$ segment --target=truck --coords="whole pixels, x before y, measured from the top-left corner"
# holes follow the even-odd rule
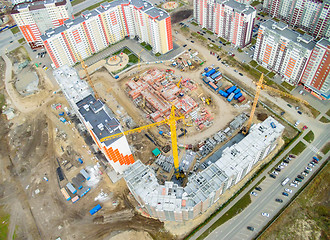
[[[274,122],[271,122],[270,124],[272,128],[276,128],[276,126]]]
[[[80,198],[84,196],[84,195],[90,191],[90,187],[83,187],[78,193],[78,195]]]
[[[221,75],[221,72],[217,72],[211,76],[212,79],[216,79],[217,77]]]
[[[238,97],[238,102],[240,103],[244,101],[245,99],[244,95],[243,97],[242,95],[239,99]]]
[[[62,117],[60,117],[60,121],[64,123],[66,122],[66,119]]]
[[[71,198],[64,187],[62,189],[61,187],[61,192],[66,200],[69,201]]]
[[[237,87],[235,86],[233,86],[231,87],[227,90],[228,95],[229,94],[230,94],[234,91],[235,91]]]
[[[227,101],[230,102],[231,102],[235,94],[233,93],[232,93],[228,96]]]
[[[80,172],[84,177],[87,181],[88,180],[90,179],[90,176],[85,169],[81,169]]]
[[[288,178],[286,178],[282,181],[281,185],[284,186],[290,181],[290,178],[286,177]]]
[[[76,196],[71,199],[72,203],[74,203],[78,201],[80,199],[79,196]]]
[[[78,158],[78,162],[81,164],[83,164],[83,160],[80,158]]]
[[[240,92],[236,93],[238,94],[233,93],[235,94],[234,99],[237,100],[238,100],[238,97],[239,99],[242,95],[242,93]]]
[[[218,89],[218,88],[213,82],[209,82],[208,84],[213,90],[217,91]]]
[[[70,182],[66,184],[66,186],[72,194],[75,194],[77,191],[71,183]]]
[[[101,209],[102,209],[101,205],[99,204],[97,205],[89,211],[91,215],[93,215]]]
[[[218,93],[222,96],[226,98],[228,97],[228,93],[224,92],[226,91],[221,90],[220,89]]]

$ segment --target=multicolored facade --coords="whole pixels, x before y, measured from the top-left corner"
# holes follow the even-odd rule
[[[84,125],[87,131],[90,135],[99,149],[104,155],[111,166],[117,173],[121,174],[127,167],[135,162],[125,135],[120,137],[102,142],[100,140],[104,137],[119,133],[123,131],[121,126],[114,113],[102,102],[93,96],[93,91],[86,81],[80,79],[75,69],[69,67],[66,65],[55,70],[53,74],[56,80],[65,96],[73,111],[79,119]]]
[[[311,92],[315,96],[323,100],[326,99],[330,99],[330,77],[329,73],[330,67],[330,44],[329,40],[323,39],[317,42],[309,58],[301,78],[301,82],[307,90]]]
[[[81,16],[73,20],[66,21],[64,25],[57,28],[48,30],[42,37],[43,42],[56,68],[66,64],[71,66],[78,62],[80,57],[84,59],[117,42],[127,37],[150,44],[154,53],[159,53],[164,54],[173,49],[171,22],[171,18],[167,12],[153,7],[151,3],[140,0],[118,0],[116,1],[103,3],[97,8],[91,11],[83,12]]]
[[[33,49],[35,48],[44,47],[40,36],[45,33],[45,31],[51,28],[57,27],[64,24],[64,21],[68,20],[72,15],[72,7],[70,1],[66,0],[48,0],[44,1],[40,0],[34,0],[30,1],[25,1],[21,3],[16,4],[11,11],[11,15],[22,33],[25,39]]]
[[[214,32],[218,36],[223,38],[229,41],[234,45],[238,47],[243,48],[251,42],[253,26],[256,15],[256,10],[252,7],[248,5],[243,4],[233,0],[194,0],[194,18],[197,22],[202,28],[206,28]]]
[[[281,75],[283,79],[292,85],[295,85],[299,83],[300,79],[310,55],[315,45],[312,37],[308,35],[302,35],[292,30],[288,29],[288,25],[284,23],[268,20],[260,25],[253,59],[259,63],[260,65]]]
[[[275,17],[280,19],[286,22],[289,26],[302,28],[303,30],[317,38],[330,37],[330,0],[264,0],[263,7],[265,12],[269,13],[270,17]]]

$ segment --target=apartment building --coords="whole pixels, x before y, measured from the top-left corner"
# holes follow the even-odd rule
[[[278,18],[286,22],[289,26],[301,28],[308,33],[317,38],[330,37],[330,0],[264,0],[263,7],[265,12],[269,13],[270,16]]]
[[[224,149],[222,156],[203,170],[190,176],[185,188],[171,182],[167,182],[163,185],[159,184],[154,172],[150,167],[145,165],[139,160],[127,168],[123,175],[128,187],[135,198],[151,217],[155,217],[162,221],[184,221],[193,219],[204,212],[216,202],[226,190],[230,188],[242,180],[253,168],[256,164],[267,157],[275,148],[284,130],[284,126],[271,117],[268,117],[265,121],[252,126],[248,135],[238,143]],[[276,127],[271,127],[272,122]]]
[[[91,136],[95,143],[106,158],[109,163],[116,172],[120,174],[130,165],[135,162],[125,135],[121,137],[101,142],[100,140],[104,137],[123,132],[119,122],[115,117],[115,115],[105,104],[93,96],[93,91],[86,81],[80,79],[75,69],[69,67],[66,65],[55,70],[53,74],[55,78],[62,90],[73,112],[79,119],[83,123],[86,130]]]
[[[145,42],[151,45],[153,53],[159,53],[164,54],[173,49],[171,22],[170,16],[166,11],[159,9],[153,7],[151,3],[140,0],[116,0],[116,1],[103,3],[97,8],[91,11],[83,12],[81,16],[73,20],[67,20],[65,24],[54,29],[49,29],[41,38],[56,68],[65,65],[73,65],[79,61],[80,57],[84,59],[117,42],[127,37],[134,39],[138,39],[139,42]]]
[[[287,24],[280,22],[276,22],[272,20],[269,20],[261,24],[258,32],[257,41],[253,58],[257,62],[264,67],[277,73],[283,77],[283,79],[292,85],[297,85],[300,79],[310,55],[315,45],[312,37],[308,35],[301,35],[294,31],[289,29]]]
[[[233,0],[194,0],[194,18],[197,22],[202,28],[206,28],[212,31],[219,37],[221,37],[229,41],[234,45],[238,47],[243,48],[251,42],[252,33],[254,22],[256,15],[256,10],[252,7],[248,5],[243,4]]]
[[[46,30],[63,25],[64,21],[72,17],[72,8],[71,4],[69,0],[30,0],[32,1],[27,1],[16,4],[11,11],[11,15],[22,33],[26,41],[33,49],[43,47],[43,44],[40,36],[45,33]]]
[[[329,40],[323,39],[317,42],[308,60],[305,68],[301,78],[301,82],[307,90],[311,92],[311,94],[319,98],[324,100],[326,99],[330,99],[330,77],[329,73],[330,67],[330,44]]]

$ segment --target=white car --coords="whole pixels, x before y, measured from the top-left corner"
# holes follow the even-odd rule
[[[279,173],[275,171],[271,172],[275,175],[278,175]]]
[[[292,183],[299,185],[299,182],[297,181],[293,181]]]
[[[305,176],[307,176],[307,173],[303,172],[301,174]]]
[[[292,193],[292,190],[287,188],[284,190],[289,193]]]
[[[290,183],[290,186],[298,188],[297,187],[298,185],[294,183]]]
[[[306,167],[306,170],[311,171],[312,171],[312,169],[308,167]]]
[[[270,217],[269,213],[263,212],[261,215],[265,217]]]
[[[310,167],[314,167],[314,165],[310,163],[307,165]]]
[[[278,168],[284,169],[284,166],[280,165],[279,164]]]
[[[257,196],[257,193],[253,191],[252,190],[251,195],[256,196]]]
[[[284,162],[282,162],[281,165],[284,166],[288,166],[288,164]]]

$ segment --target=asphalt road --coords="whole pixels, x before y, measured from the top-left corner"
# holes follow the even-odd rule
[[[102,1],[103,0],[85,0],[85,1],[74,6],[73,7],[73,14],[75,14],[83,10],[92,5]]]
[[[315,154],[315,151],[317,151],[328,141],[328,137],[330,133],[330,130],[326,130],[328,134],[324,134],[314,140],[312,148],[306,148],[304,152],[297,158],[291,161],[289,165],[282,170],[276,179],[270,178],[269,176],[259,185],[263,190],[260,192],[256,191],[259,196],[251,196],[252,202],[246,209],[237,216],[218,228],[209,235],[206,239],[211,240],[219,239],[230,240],[252,239],[284,205],[289,199],[303,184],[321,164],[316,165],[313,170],[303,181],[297,188],[288,186],[296,176],[302,172]],[[290,188],[293,192],[288,197],[281,195],[285,188]],[[290,177],[290,182],[283,187],[281,183],[286,177]],[[270,214],[270,219],[261,215],[262,211]],[[251,226],[255,228],[254,232],[247,229],[247,226]],[[282,199],[283,203],[274,202],[276,198]],[[322,162],[327,158],[323,158]]]

